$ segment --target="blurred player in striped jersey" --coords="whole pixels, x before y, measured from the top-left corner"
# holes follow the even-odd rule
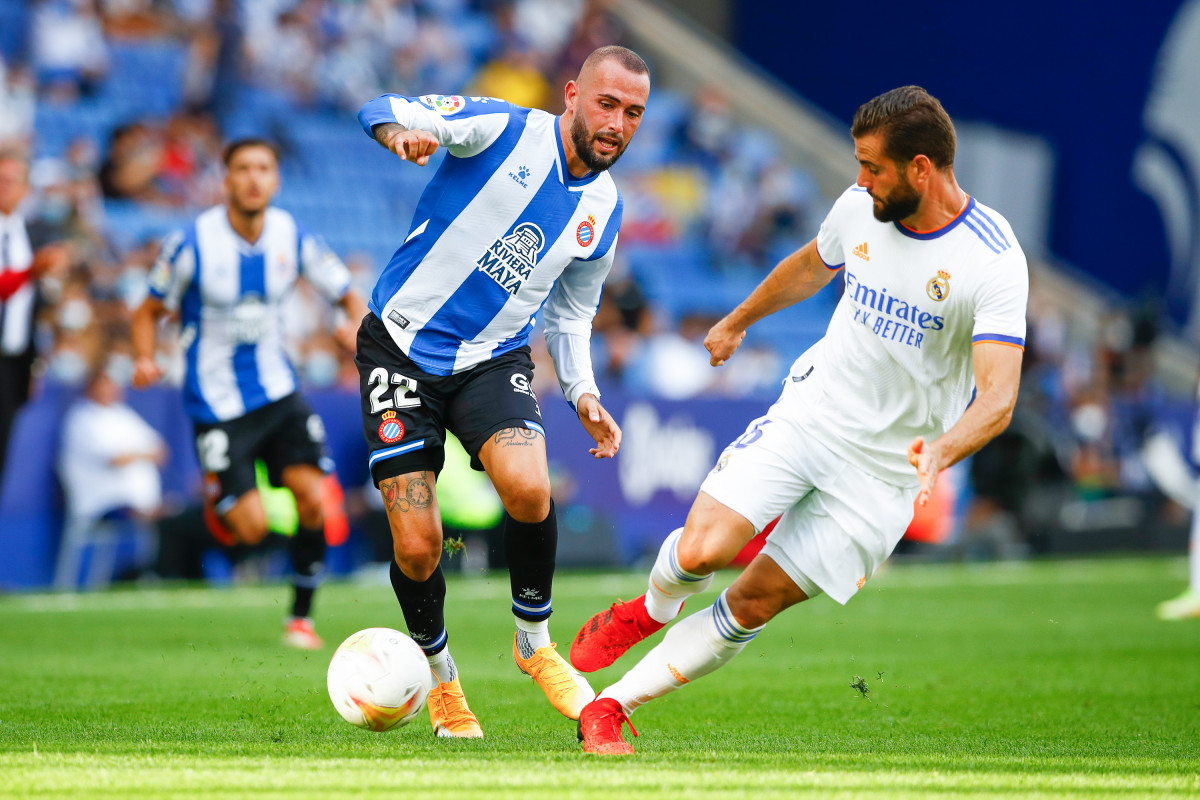
[[[363,298],[351,288],[349,270],[320,239],[302,230],[288,212],[270,206],[279,186],[278,155],[272,143],[247,138],[229,144],[224,153],[226,202],[200,214],[192,225],[167,237],[150,276],[150,294],[134,314],[131,331],[135,353],[134,387],[143,388],[159,381],[163,372],[155,357],[158,320],[173,312],[179,313],[186,360],[184,407],[194,424],[199,462],[206,475],[206,493],[220,521],[236,542],[258,544],[268,533],[267,515],[256,486],[255,459],[265,461],[272,485],[290,488],[296,501],[300,527],[288,543],[294,570],[292,615],[285,621],[284,641],[291,646],[313,650],[323,646],[310,618],[314,592],[321,578],[326,547],[321,496],[322,480],[333,464],[324,452],[324,425],[299,394],[296,373],[284,349],[281,304],[301,275],[346,312],[346,319],[335,332],[335,338],[353,353],[355,330],[367,311]]]
[[[662,545],[645,595],[594,615],[579,632],[570,652],[573,665],[585,672],[601,669],[677,616],[687,596],[703,591],[756,533],[782,514],[760,553],[713,605],[677,623],[658,646],[581,712],[579,731],[585,752],[609,755],[632,754],[621,729],[636,708],[719,668],[739,653],[776,613],[823,592],[844,605],[891,553],[912,518],[914,501],[925,504],[940,472],[978,449],[1007,426],[1016,400],[1023,351],[1028,280],[1026,261],[1006,220],[959,189],[954,174],[955,132],[941,104],[917,86],[887,92],[858,108],[852,128],[859,180],[836,201],[814,240],[783,260],[749,297],[710,330],[705,343],[715,367],[731,358],[754,321],[811,296],[841,273],[846,287],[823,338],[794,362],[779,400],[726,449],[702,486],[683,527],[670,534]]]
[[[622,217],[622,200],[607,169],[618,160],[639,126],[651,83],[645,62],[629,49],[613,46],[595,50],[565,88],[566,111],[559,117],[492,98],[428,95],[420,97],[382,96],[365,104],[358,116],[365,131],[401,159],[423,166],[440,146],[448,153],[419,200],[409,233],[380,277],[358,336],[362,412],[372,475],[383,496],[394,542],[391,582],[411,636],[425,651],[437,683],[427,702],[437,736],[480,737],[483,729],[467,704],[450,651],[445,616],[446,582],[439,564],[443,538],[435,491],[447,429],[456,435],[472,458],[472,466],[487,473],[505,506],[504,532],[515,627],[513,654],[517,667],[535,680],[556,709],[573,720],[594,695],[588,683],[557,652],[548,632],[557,535],[540,409],[530,383],[533,369],[528,341],[537,311],[544,308],[545,336],[562,390],[596,445],[590,451],[596,458],[614,457],[620,445],[621,429],[600,403],[589,353],[591,325],[612,260]]]

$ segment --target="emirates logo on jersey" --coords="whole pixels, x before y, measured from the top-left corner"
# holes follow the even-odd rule
[[[512,233],[498,239],[476,260],[476,267],[494,280],[511,295],[516,295],[535,267],[539,255],[545,245],[545,235],[535,223],[525,222],[517,226]]]

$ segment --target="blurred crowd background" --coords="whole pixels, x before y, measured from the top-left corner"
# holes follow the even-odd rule
[[[399,165],[361,133],[354,115],[360,104],[381,93],[485,95],[559,113],[563,86],[592,48],[609,43],[637,44],[603,2],[581,0],[0,0],[0,149],[28,157],[30,190],[23,207],[35,246],[54,244],[58,255],[40,282],[34,392],[108,393],[120,400],[131,373],[128,318],[143,297],[160,236],[221,200],[221,146],[240,135],[265,135],[281,147],[283,188],[276,202],[329,242],[350,267],[364,295],[406,232],[422,186],[434,169]],[[806,165],[789,158],[769,132],[744,122],[716,86],[690,91],[656,82],[643,125],[613,175],[627,203],[618,257],[595,322],[594,359],[601,387],[634,400],[771,402],[791,360],[821,335],[837,298],[836,285],[804,305],[754,326],[743,350],[724,369],[712,370],[701,343],[709,326],[750,291],[778,259],[812,237],[833,197],[823,196]],[[1107,303],[1098,311],[1072,306],[1034,270],[1021,401],[1011,430],[947,478],[937,519],[923,521],[906,551],[969,557],[1014,557],[1055,548],[1048,536],[1069,524],[1061,509],[1073,502],[1079,526],[1121,519],[1181,531],[1187,513],[1154,486],[1141,453],[1147,435],[1172,424],[1180,441],[1192,397],[1161,385],[1149,354],[1164,323],[1154,302]],[[357,371],[331,339],[331,310],[302,284],[291,301],[289,348],[307,391],[357,390]],[[196,504],[200,486],[167,487],[158,516]],[[543,347],[534,343],[543,404],[560,394]],[[183,375],[177,335],[160,336],[175,385]],[[346,494],[352,520],[369,519],[371,503]],[[164,454],[150,441],[144,457],[163,464]],[[20,469],[20,454],[9,453],[8,470]],[[114,386],[93,389],[100,373]]]

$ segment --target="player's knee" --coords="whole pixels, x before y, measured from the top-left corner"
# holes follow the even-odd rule
[[[256,545],[263,541],[268,533],[268,529],[265,518],[261,520],[253,519],[235,519],[227,517],[222,519],[222,523],[231,535],[238,543],[250,546]]]
[[[739,625],[745,628],[757,628],[763,626],[779,613],[781,605],[778,599],[766,594],[756,593],[748,593],[731,586],[726,595],[726,601],[732,614]]]
[[[397,546],[394,550],[394,556],[396,563],[404,574],[411,580],[418,582],[423,582],[429,579],[437,568],[440,558],[440,551],[429,552],[425,549],[415,552]]]
[[[319,493],[295,493],[298,520],[301,526],[308,528],[319,528],[324,526],[323,507]]]
[[[730,553],[731,545],[725,541],[726,537],[717,529],[703,529],[695,531],[688,531],[679,541],[676,550],[679,567],[685,571],[694,575],[708,575],[727,565],[737,551]]]
[[[549,481],[533,480],[524,480],[508,486],[499,495],[508,514],[516,520],[525,523],[538,523],[546,519],[550,511],[550,488]]]

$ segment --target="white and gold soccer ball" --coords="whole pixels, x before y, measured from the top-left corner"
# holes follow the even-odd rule
[[[379,732],[395,729],[406,724],[419,714],[425,705],[432,681],[431,671],[423,651],[408,635],[389,628],[369,628],[350,635],[336,650],[328,667],[327,682],[328,692],[335,708],[344,719],[357,726]]]

